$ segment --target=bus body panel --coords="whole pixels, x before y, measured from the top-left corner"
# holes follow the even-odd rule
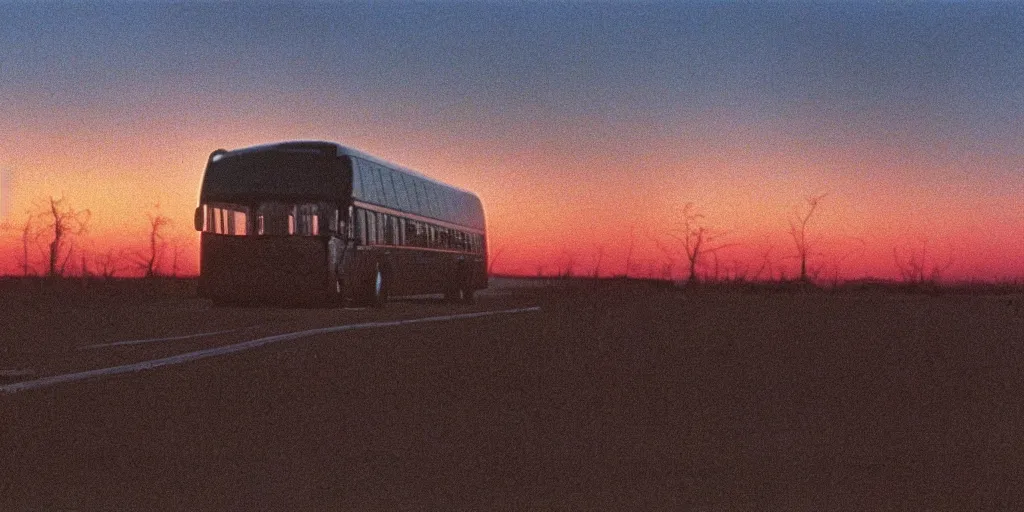
[[[318,237],[289,237],[231,236],[204,232],[201,236],[201,250],[199,288],[201,295],[220,301],[265,302],[290,303],[324,299],[330,289],[327,239]]]

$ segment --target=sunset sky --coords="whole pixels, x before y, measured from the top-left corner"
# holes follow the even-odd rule
[[[590,272],[600,251],[603,274],[623,273],[631,235],[635,245],[632,274],[661,273],[666,257],[655,241],[671,246],[683,206],[690,201],[727,248],[718,253],[720,272],[755,272],[770,260],[774,274],[795,275],[797,263],[787,221],[807,196],[827,193],[808,228],[815,242],[811,264],[827,277],[897,276],[893,253],[926,245],[937,266],[952,261],[946,277],[988,279],[1024,278],[1024,6],[1008,3],[778,3],[773,5],[618,3],[389,3],[312,5],[0,4],[0,168],[9,171],[7,229],[0,234],[0,270],[13,271],[20,246],[19,229],[34,201],[63,194],[72,207],[92,210],[88,233],[75,243],[78,251],[132,250],[145,244],[146,213],[158,210],[173,219],[186,272],[195,272],[199,241],[190,223],[206,158],[212,150],[294,139],[334,140],[476,192],[484,202],[496,272],[554,272],[574,260],[576,272]]]

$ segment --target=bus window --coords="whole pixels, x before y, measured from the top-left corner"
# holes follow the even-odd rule
[[[377,227],[376,216],[375,212],[367,211],[366,214],[367,223],[366,227],[367,237],[367,244],[372,245],[377,244]]]
[[[320,226],[320,208],[315,204],[304,204],[296,207],[294,227],[291,234],[313,236],[318,235]]]
[[[445,249],[450,249],[450,235],[448,229],[443,227],[439,229],[439,244],[440,248]]]
[[[388,216],[388,234],[387,238],[390,245],[399,245],[399,232],[400,234],[398,218],[394,216]]]
[[[332,205],[325,203],[308,203],[296,205],[277,202],[263,202],[256,209],[254,227],[257,235],[289,235],[314,236],[337,229],[337,209]],[[239,224],[241,219],[236,216],[235,225]]]
[[[256,212],[258,229],[257,234],[262,235],[286,235],[293,233],[293,227],[290,222],[294,220],[292,216],[292,207],[278,202],[266,202],[258,205]]]
[[[354,238],[356,238],[360,244],[364,245],[367,244],[366,229],[366,220],[365,211],[362,209],[356,209],[355,231],[356,231]]]
[[[428,243],[427,228],[425,224],[421,222],[416,222],[416,245],[420,247],[427,247]]]
[[[406,245],[413,246],[417,245],[417,233],[416,222],[411,220],[405,220],[404,224],[405,226],[405,237],[404,244]]]
[[[243,236],[248,234],[248,228],[249,208],[238,205],[232,205],[216,204],[214,205],[204,205],[205,212],[203,230],[211,233]]]

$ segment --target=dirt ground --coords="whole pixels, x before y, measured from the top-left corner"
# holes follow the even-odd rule
[[[530,286],[493,289],[470,307],[426,299],[397,301],[384,311],[323,309],[217,308],[187,295],[142,300],[68,301],[48,307],[37,298],[6,302],[0,339],[4,368],[31,369],[39,376],[135,361],[314,327],[540,305],[541,311],[319,335],[160,369],[72,383],[0,397],[0,509],[551,509],[796,510],[1017,509],[1024,506],[1024,318],[1021,295],[908,294],[873,291],[833,293],[818,291],[764,292],[714,289],[685,291],[638,285],[585,283],[567,287]],[[117,341],[223,331],[215,335],[107,348],[82,348]],[[72,322],[60,328],[41,312]]]

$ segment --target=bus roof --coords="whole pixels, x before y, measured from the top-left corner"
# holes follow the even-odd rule
[[[337,156],[353,156],[430,181],[440,186],[471,194],[475,196],[472,192],[439,180],[403,166],[398,165],[354,148],[329,141],[308,140],[288,141],[250,146],[232,150],[216,150],[210,159],[215,159],[218,155],[231,156],[254,152],[283,149],[313,149],[326,150],[333,149]]]

